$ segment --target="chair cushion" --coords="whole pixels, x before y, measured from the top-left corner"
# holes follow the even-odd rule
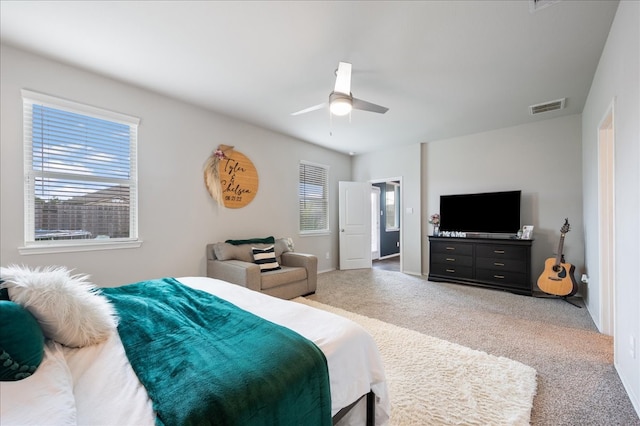
[[[281,266],[281,269],[278,270],[265,272],[261,274],[261,290],[269,289],[294,282],[304,280],[307,278],[307,272],[305,268],[301,267],[293,267]]]
[[[214,252],[216,259],[223,261],[228,260],[239,260],[253,263],[253,256],[251,250],[251,245],[243,244],[245,245],[233,245],[229,243],[216,243],[213,247]]]

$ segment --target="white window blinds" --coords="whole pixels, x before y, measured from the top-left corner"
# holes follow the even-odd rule
[[[299,165],[299,197],[300,229],[300,233],[329,232],[328,207],[328,167],[301,161]]]
[[[137,135],[138,119],[123,115],[23,90],[25,170],[25,244],[68,244],[72,240],[80,244],[89,240],[137,240]]]

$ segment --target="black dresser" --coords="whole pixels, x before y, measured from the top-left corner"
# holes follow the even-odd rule
[[[428,279],[432,281],[439,281],[480,286],[509,291],[518,294],[533,295],[533,284],[531,276],[531,249],[533,240],[504,239],[494,238],[454,238],[429,236],[430,265]]]

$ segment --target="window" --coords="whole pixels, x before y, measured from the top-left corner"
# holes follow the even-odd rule
[[[137,241],[137,128],[139,119],[24,90],[23,89],[25,169],[25,249],[32,247],[78,247],[94,245],[104,245]]]
[[[398,231],[400,227],[399,219],[400,221],[400,185],[394,182],[386,182],[385,199],[385,208],[386,216],[385,231]]]
[[[301,233],[316,233],[329,231],[328,210],[328,167],[301,161],[299,165],[299,196],[300,230]]]

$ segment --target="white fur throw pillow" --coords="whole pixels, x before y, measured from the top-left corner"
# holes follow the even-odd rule
[[[40,325],[45,336],[64,345],[71,347],[82,347],[105,341],[117,327],[117,316],[115,310],[107,298],[99,293],[98,288],[88,281],[88,276],[72,275],[65,267],[48,267],[31,269],[25,266],[12,265],[0,268],[1,287],[7,287],[10,300],[23,306],[31,312]]]

